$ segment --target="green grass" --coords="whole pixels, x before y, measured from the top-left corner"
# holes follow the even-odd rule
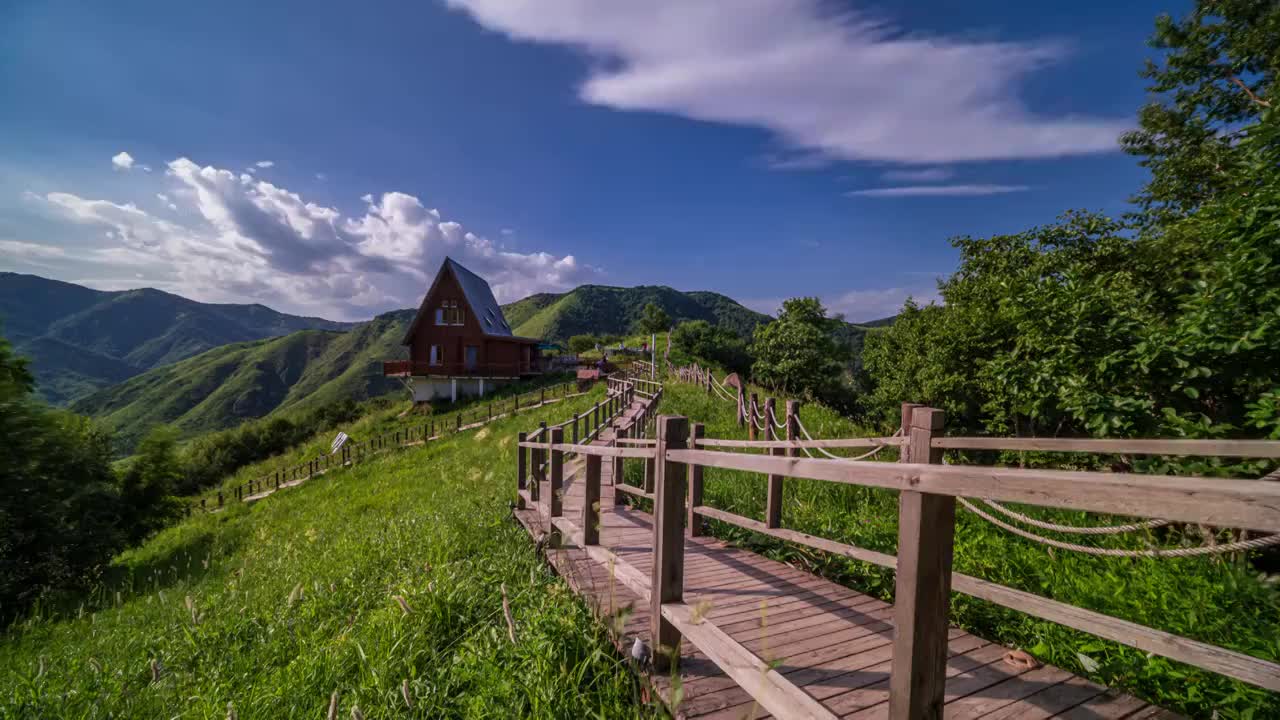
[[[1246,563],[1211,559],[1115,559],[1053,550],[1010,535],[958,509],[954,566],[956,571],[1276,662],[1280,660],[1280,583],[1251,569]],[[1280,717],[1279,695],[958,594],[952,594],[952,622],[983,637],[1029,651],[1041,659],[1115,687],[1121,687],[1161,705],[1194,717]],[[892,491],[789,478],[784,483],[783,527],[886,553],[897,554],[897,498]],[[711,522],[713,534],[772,557],[787,561],[881,598],[892,599],[894,576],[889,570],[780,542],[724,523]],[[746,438],[746,430],[736,428],[734,405],[687,384],[668,382],[661,412],[686,416],[705,424],[707,437]],[[705,501],[711,506],[763,521],[767,483],[762,475],[706,468]],[[880,435],[880,431],[862,428],[826,408],[802,405],[801,420],[817,438]],[[1019,508],[1045,519],[1074,525],[1108,524],[1110,520],[1078,513]],[[1122,536],[1101,541],[1109,547],[1143,547],[1142,537]],[[894,461],[893,450],[884,450],[878,459]],[[1095,673],[1085,670],[1088,663],[1098,663]],[[1161,545],[1176,539],[1160,538]]]
[[[343,424],[340,429],[354,441],[361,442],[399,431],[416,438],[420,436],[424,424],[434,421],[438,435],[455,425],[457,413],[464,413],[464,423],[473,422],[469,419],[491,403],[507,404],[512,395],[526,395],[544,387],[550,390],[573,377],[567,374],[545,376],[531,381],[515,383],[500,387],[482,399],[461,400],[455,404],[442,404],[438,412],[413,411],[413,403],[408,399],[372,410],[350,423]],[[271,457],[245,466],[228,476],[216,487],[199,493],[213,502],[219,489],[229,494],[234,492],[234,488],[252,479],[256,480],[277,471],[283,471],[329,453],[339,428],[330,428],[316,433],[305,441]],[[537,411],[525,409],[518,414],[523,416]],[[561,403],[555,402],[546,407],[557,407]],[[564,409],[565,417],[572,411]],[[472,434],[478,430],[463,431]],[[548,399],[560,396],[548,395]]]
[[[336,689],[341,719],[358,706],[364,717],[571,718],[647,716],[658,711],[641,706],[635,681],[585,607],[546,568],[524,531],[510,518],[507,503],[513,498],[514,434],[543,420],[556,421],[599,400],[600,390],[420,448],[386,453],[350,469],[335,471],[263,502],[193,517],[117,558],[107,582],[87,600],[83,611],[56,615],[39,610],[0,639],[0,717],[99,718],[226,718],[230,702],[239,718],[323,718]],[[510,643],[501,607],[504,583],[512,606],[518,642]],[[415,707],[409,711],[400,693],[406,683]],[[152,682],[152,660],[161,668],[158,681]]]

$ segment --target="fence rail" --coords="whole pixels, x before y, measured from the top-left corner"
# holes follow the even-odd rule
[[[229,487],[207,493],[192,501],[188,510],[215,510],[224,506],[229,497],[237,501],[253,499],[324,473],[336,466],[352,465],[375,453],[392,448],[421,444],[503,417],[578,395],[576,382],[565,382],[532,390],[512,396],[472,404],[468,409],[452,413],[442,413],[425,419],[419,424],[410,425],[360,441],[349,439],[335,452],[320,455]]]
[[[706,647],[704,643],[720,643],[709,620],[682,622],[683,537],[679,528],[686,523],[692,536],[703,533],[703,519],[710,519],[896,571],[893,654],[890,678],[890,718],[933,718],[943,702],[950,594],[952,590],[1148,652],[1280,692],[1279,664],[952,571],[956,504],[971,508],[968,498],[995,505],[1006,502],[1154,519],[1109,529],[1126,531],[1175,522],[1267,532],[1244,549],[1280,543],[1280,483],[1252,480],[941,464],[945,449],[1028,450],[1130,454],[1280,458],[1280,441],[1135,439],[1123,440],[946,437],[942,410],[904,403],[900,431],[892,437],[799,440],[798,402],[787,402],[785,419],[778,420],[773,400],[762,405],[739,385],[732,394],[707,371],[696,367],[676,369],[674,375],[738,403],[738,421],[749,428],[752,440],[702,438],[702,427],[681,417],[660,416],[649,439],[633,432],[608,447],[591,448],[589,456],[645,461],[645,488],[626,485],[616,473],[615,490],[654,502],[654,561],[647,587],[626,567],[618,579],[650,596],[653,636],[658,645],[678,649],[682,633],[772,713],[782,718],[808,716],[807,696],[780,676],[745,677],[739,671],[744,661],[732,647]],[[783,528],[781,497],[785,477],[889,489],[899,492],[899,544],[895,556]],[[705,467],[765,474],[769,488],[764,523],[705,505],[702,499]],[[897,463],[865,461],[842,457],[806,458],[797,454],[808,449],[896,447]],[[591,558],[618,566],[619,559],[582,530],[594,519],[585,515],[580,525],[553,517],[553,524],[581,540]],[[650,382],[643,392],[661,396],[661,383],[643,378],[626,379],[633,389]],[[1177,548],[1146,552],[1148,557],[1175,557],[1198,553]],[[598,498],[598,481],[587,471],[587,492]]]

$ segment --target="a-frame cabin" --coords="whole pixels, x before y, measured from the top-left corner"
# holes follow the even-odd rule
[[[514,335],[486,281],[450,258],[445,258],[402,342],[409,350],[409,360],[384,362],[384,375],[409,378],[415,400],[421,402],[446,398],[455,400],[461,395],[483,395],[497,384],[542,372],[537,340]]]

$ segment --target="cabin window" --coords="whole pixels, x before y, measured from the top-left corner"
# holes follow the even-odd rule
[[[439,345],[430,345],[430,365],[438,365],[442,364],[442,347]]]
[[[435,311],[435,325],[463,325],[465,316],[463,309],[456,300],[445,300],[441,304]]]

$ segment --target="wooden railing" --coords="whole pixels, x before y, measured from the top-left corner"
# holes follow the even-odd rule
[[[606,377],[607,391],[605,400],[557,425],[548,426],[544,423],[532,432],[520,432],[517,437],[517,508],[522,509],[539,502],[540,483],[551,473],[552,517],[560,517],[562,484],[563,462],[566,453],[586,458],[589,473],[593,462],[598,463],[598,447],[590,445],[606,427],[613,425],[619,434],[637,434],[652,417],[651,408],[656,407],[659,398],[646,398],[638,394],[636,382],[619,373]],[[638,398],[643,406],[632,414],[628,414]],[[594,498],[599,499],[598,473]],[[571,434],[565,438],[566,427]],[[529,484],[531,476],[537,481]]]
[[[615,490],[653,501],[654,563],[649,579],[599,544],[597,511],[587,502],[579,525],[553,513],[552,524],[596,559],[615,568],[618,580],[651,601],[650,620],[654,641],[669,654],[654,653],[657,666],[677,657],[682,634],[719,665],[770,712],[779,717],[831,717],[830,713],[683,602],[683,524],[695,536],[703,533],[703,519],[713,519],[776,538],[896,570],[895,629],[890,687],[891,718],[936,718],[943,702],[950,594],[952,590],[1148,652],[1275,691],[1280,691],[1279,664],[952,571],[956,500],[1001,501],[1268,533],[1244,545],[1252,547],[1280,540],[1280,483],[1233,479],[943,465],[945,449],[1016,450],[1265,458],[1280,458],[1280,442],[1243,440],[1120,440],[945,437],[943,411],[904,403],[901,429],[894,437],[800,440],[789,429],[786,439],[778,439],[771,404],[766,405],[765,440],[706,439],[702,426],[674,416],[658,417],[653,437],[620,436],[613,447],[578,448],[578,453],[615,462]],[[895,490],[899,499],[899,555],[895,556],[783,528],[781,501],[784,478],[799,478]],[[765,523],[704,505],[703,472],[706,467],[765,474],[769,486]],[[810,448],[897,448],[898,463],[797,457],[797,453]],[[646,463],[644,489],[622,484],[621,464],[627,458]],[[598,459],[588,462],[584,488],[587,498],[599,498]],[[1191,554],[1179,547],[1154,556]],[[547,446],[550,452],[565,449],[554,440]],[[788,406],[788,429],[796,410]],[[627,380],[638,393],[641,381]]]
[[[298,480],[305,480],[328,471],[331,467],[351,465],[374,453],[394,448],[420,444],[513,414],[578,395],[576,382],[565,382],[532,390],[516,395],[491,399],[487,402],[475,402],[465,409],[450,414],[441,414],[425,419],[419,424],[407,425],[362,441],[348,440],[337,452],[321,455],[201,496],[190,505],[190,510],[213,510],[224,506],[228,498],[239,501],[276,490]]]

